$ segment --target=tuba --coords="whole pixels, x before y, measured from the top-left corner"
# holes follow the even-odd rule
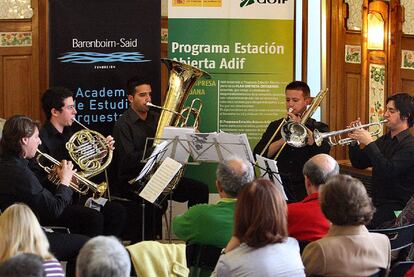
[[[170,59],[161,59],[163,63],[167,66],[169,73],[168,89],[167,89],[165,102],[162,108],[151,103],[147,103],[148,106],[161,109],[161,112],[154,140],[154,146],[158,145],[161,141],[164,128],[168,126],[187,127],[190,115],[194,116],[193,128],[197,129],[200,121],[200,113],[202,108],[202,104],[201,100],[197,98],[192,101],[190,107],[183,108],[185,103],[194,84],[200,77],[211,78],[210,74],[198,68]],[[185,166],[183,166],[163,192],[164,195],[171,192],[184,174]]]
[[[188,122],[188,118],[192,113],[194,116],[194,122],[192,127],[196,128],[199,126],[200,114],[202,104],[200,99],[194,99],[190,107],[182,109],[194,84],[200,77],[211,78],[211,77],[207,72],[192,66],[170,59],[161,59],[162,61],[167,67],[169,74],[168,89],[163,107],[157,106],[152,104],[148,105],[151,106],[162,109],[158,123],[158,125],[155,136],[154,145],[160,144],[160,139],[163,135],[163,129],[167,126],[179,126],[184,127]],[[196,106],[198,101],[199,103],[197,108]]]

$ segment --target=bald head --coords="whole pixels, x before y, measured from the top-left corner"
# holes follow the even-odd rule
[[[308,178],[312,185],[319,188],[319,185],[324,184],[329,177],[339,174],[339,166],[335,159],[330,156],[326,154],[318,154],[309,159],[305,164],[303,168],[303,175]]]
[[[254,177],[252,165],[249,162],[239,158],[231,157],[230,158],[222,162],[218,165],[216,173],[217,177],[217,181],[219,182],[221,187],[224,191],[229,197],[236,197],[243,185],[247,183],[252,181]]]

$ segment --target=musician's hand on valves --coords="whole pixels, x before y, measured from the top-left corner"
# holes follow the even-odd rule
[[[313,145],[315,141],[314,140],[313,133],[310,129],[306,127],[307,133],[307,145]]]
[[[72,180],[73,175],[76,171],[76,170],[72,168],[74,167],[71,161],[62,160],[61,162],[61,166],[57,169],[57,173],[59,177],[60,181],[62,185],[69,186],[70,184],[71,178]]]
[[[114,150],[115,149],[114,145],[115,143],[115,139],[111,136],[110,135],[105,138],[105,139],[108,146],[111,150]]]
[[[361,129],[354,130],[353,132],[348,135],[351,138],[356,140],[365,145],[367,145],[372,142],[374,141],[369,131],[365,129],[361,128]]]

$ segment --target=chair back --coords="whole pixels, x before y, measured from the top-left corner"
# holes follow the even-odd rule
[[[0,140],[2,136],[2,132],[5,122],[7,121],[5,119],[1,118],[0,119]]]
[[[397,262],[396,264],[392,266],[390,272],[388,276],[391,277],[399,277],[404,276],[405,273],[409,271],[414,264],[414,261],[400,261],[402,262]]]
[[[373,229],[368,231],[372,232],[381,233],[387,235],[390,240],[391,246],[391,250],[394,251],[402,249],[408,247],[412,245],[414,240],[414,224],[409,224],[411,225],[405,225],[405,226],[383,229]]]
[[[200,276],[201,272],[206,271],[211,273],[214,269],[220,256],[222,250],[223,249],[215,246],[198,244],[193,243],[189,243],[186,247],[186,254],[187,264],[190,269],[190,276]]]

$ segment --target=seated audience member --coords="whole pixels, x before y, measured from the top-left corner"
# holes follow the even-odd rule
[[[40,256],[43,260],[43,264],[45,271],[45,276],[64,276],[63,270],[60,264],[53,255],[49,252],[49,243],[36,217],[30,209],[29,207],[23,204],[13,204],[4,211],[0,218],[0,263],[20,253],[31,253]]]
[[[328,231],[330,224],[321,211],[318,196],[318,190],[320,185],[325,183],[328,177],[339,174],[339,166],[335,159],[326,154],[318,154],[308,160],[304,165],[303,172],[306,191],[308,195],[305,199],[299,202],[288,204],[288,228],[289,236],[293,237],[301,241],[313,241],[319,239],[325,235]]]
[[[321,208],[326,217],[332,224],[327,235],[323,238],[307,245],[302,255],[306,273],[308,275],[339,276],[369,276],[377,272],[381,268],[389,268],[390,264],[390,241],[386,235],[375,233],[370,233],[365,226],[372,218],[375,210],[371,200],[368,196],[365,188],[359,180],[346,175],[338,175],[332,177],[321,187],[320,194],[320,198]]]
[[[77,260],[76,272],[78,277],[110,277],[114,276],[121,277],[126,277],[130,276],[131,266],[131,262],[127,251],[121,243],[114,237],[97,236],[97,237],[91,239],[84,245],[79,254]]]
[[[44,270],[43,265],[42,258],[36,255],[28,253],[23,253],[10,258],[0,264],[0,276],[7,277],[42,277],[46,276]]]
[[[173,221],[173,230],[177,237],[183,240],[207,245],[211,245],[219,247],[224,247],[230,239],[232,234],[234,217],[234,212],[237,194],[244,184],[252,181],[254,177],[253,169],[247,161],[238,158],[232,157],[218,165],[216,173],[216,187],[220,197],[219,203],[213,204],[201,204],[191,207],[185,214],[176,216]]]
[[[288,237],[287,226],[286,204],[280,192],[270,180],[258,179],[243,186],[238,196],[235,213],[235,219],[234,234],[225,250],[225,254],[221,256],[216,266],[215,274],[219,276],[304,276],[304,270],[299,251],[299,246],[296,240]]]

